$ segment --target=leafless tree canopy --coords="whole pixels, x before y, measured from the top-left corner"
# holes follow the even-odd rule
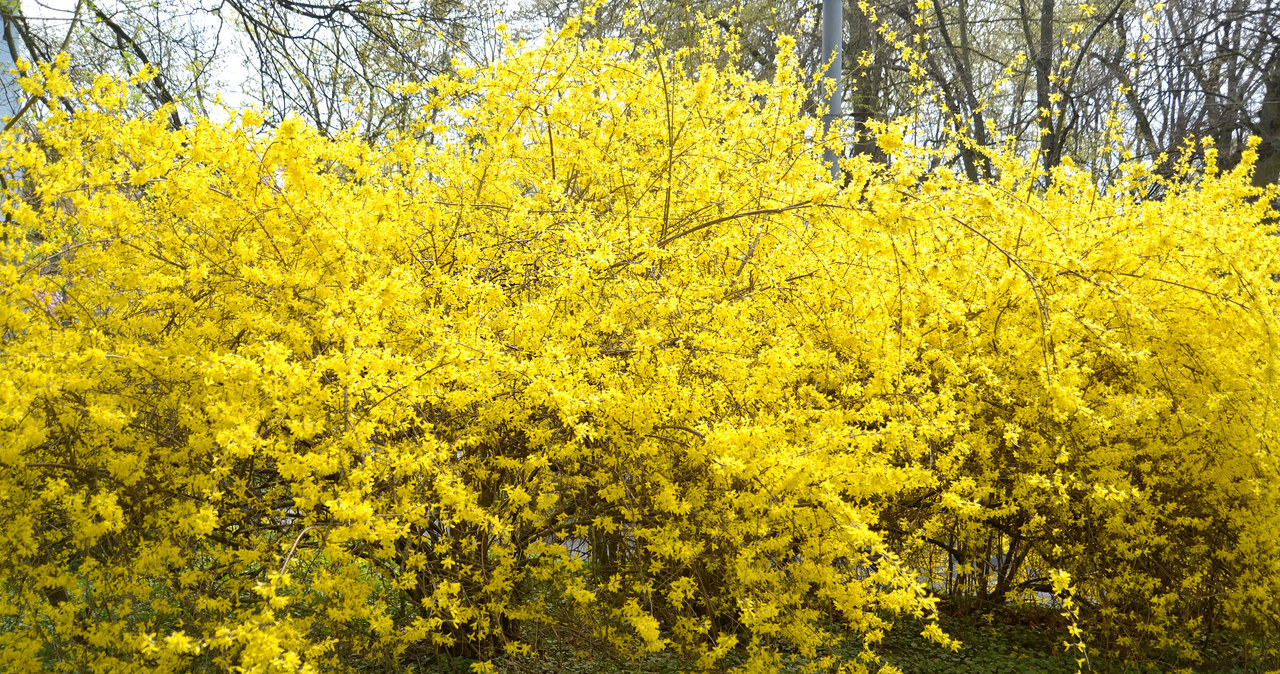
[[[1275,0],[1003,0],[848,0],[845,12],[845,115],[856,129],[869,121],[918,112],[917,131],[925,142],[942,142],[947,132],[957,132],[984,146],[1012,137],[1027,152],[1037,151],[1045,167],[1054,167],[1066,157],[1103,173],[1119,159],[1105,153],[1116,133],[1137,159],[1165,156],[1165,170],[1182,153],[1187,136],[1215,139],[1224,166],[1238,161],[1249,135],[1262,139],[1257,182],[1273,182],[1280,171],[1280,131],[1276,108],[1280,93],[1280,27]],[[642,3],[641,16],[657,25],[665,44],[682,47],[699,38],[690,20],[700,12],[717,18],[717,26],[739,33],[739,65],[765,78],[771,74],[778,35],[796,35],[805,72],[818,72],[821,2],[659,0]],[[553,25],[581,9],[576,1],[535,0],[524,11]],[[630,0],[606,1],[595,30],[618,32]],[[991,171],[979,152],[961,149],[953,160],[972,178]],[[903,58],[902,46],[914,48],[931,92],[923,101],[914,91],[917,77]],[[851,152],[875,153],[872,143],[855,143]]]
[[[421,82],[452,67],[453,59],[474,62],[492,57],[495,14],[493,4],[447,0],[384,0],[377,2],[350,0],[179,0],[164,3],[135,0],[81,0],[74,12],[45,10],[37,20],[15,6],[3,9],[6,45],[12,57],[47,61],[62,48],[72,53],[74,66],[80,73],[115,72],[130,74],[149,64],[161,73],[143,88],[151,105],[178,104],[170,123],[181,126],[184,114],[208,114],[217,92],[230,92],[262,106],[277,121],[288,113],[298,114],[327,134],[354,128],[371,139],[401,125],[408,113],[409,97],[397,93],[396,84]],[[231,72],[241,81],[226,81]]]
[[[1273,182],[1280,174],[1280,47],[1277,0],[926,0],[847,0],[844,52],[845,119],[855,131],[870,121],[914,113],[919,141],[941,144],[957,136],[971,139],[952,159],[956,168],[977,179],[993,170],[977,147],[1013,141],[1049,169],[1068,158],[1103,175],[1117,163],[1119,146],[1165,170],[1186,151],[1185,138],[1213,138],[1226,167],[1239,160],[1249,136],[1260,137],[1258,183]],[[497,55],[495,5],[451,0],[178,0],[166,4],[133,0],[82,0],[74,13],[43,12],[38,21],[12,2],[3,7],[5,47],[13,58],[46,59],[66,48],[79,72],[130,72],[151,63],[161,74],[144,88],[150,106],[178,103],[170,123],[183,125],[185,115],[207,113],[214,93],[238,88],[277,119],[293,111],[328,133],[354,128],[372,139],[404,124],[413,102],[393,85],[424,80],[455,62],[483,63]],[[706,30],[723,31],[737,42],[734,65],[763,78],[773,75],[780,35],[796,36],[801,68],[818,73],[821,3],[814,0],[605,0],[587,31],[598,36],[636,31],[626,14],[653,25],[666,46],[694,45]],[[519,15],[525,26],[558,26],[583,10],[579,0],[525,0]],[[849,152],[875,154],[875,145],[858,136]],[[251,82],[225,82],[228,72],[248,73]],[[244,69],[227,68],[241,58]]]

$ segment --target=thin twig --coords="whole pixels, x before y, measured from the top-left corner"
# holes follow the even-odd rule
[[[58,251],[43,258],[29,267],[19,274],[17,282],[21,282],[31,272],[44,266],[55,258],[59,257],[85,246],[96,244],[103,244],[110,243],[116,240],[116,237],[108,237],[102,239],[92,240],[66,246]]]
[[[748,249],[743,257],[739,266],[734,275],[736,277],[741,274],[755,250],[763,230],[760,230],[753,239]]]
[[[810,199],[798,203],[782,207],[758,209],[736,213],[718,218],[699,224],[681,232],[665,237],[656,243],[657,247],[661,248],[678,239],[711,226],[736,219],[761,215],[772,215],[810,206]]]
[[[285,558],[278,575],[283,576],[287,568],[287,566],[295,552],[302,538],[310,531],[318,527],[320,525],[310,525],[303,529],[297,536]]]
[[[706,442],[706,437],[699,431],[680,425],[663,425],[661,426],[656,426],[655,429],[666,429],[683,431],[697,436],[701,441]]]
[[[1052,354],[1051,347],[1052,338],[1049,334],[1048,319],[1048,307],[1040,292],[1034,275],[1022,264],[1021,260],[1011,254],[984,233],[978,230],[954,215],[950,215],[952,219],[983,239],[990,245],[1005,256],[1006,260],[1018,268],[1025,276],[1037,301],[1042,329],[1042,347],[1044,354],[1047,375],[1050,368],[1050,358],[1056,366],[1056,354]]]

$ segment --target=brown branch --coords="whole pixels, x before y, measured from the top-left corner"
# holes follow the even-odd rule
[[[662,248],[678,239],[701,230],[718,224],[736,219],[761,215],[772,215],[810,206],[811,200],[807,200],[787,206],[774,208],[767,208],[741,212],[711,220],[697,225],[678,233],[665,237],[656,243],[657,247]]]

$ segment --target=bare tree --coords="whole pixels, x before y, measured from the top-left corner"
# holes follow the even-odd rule
[[[14,59],[49,60],[60,50],[70,51],[75,72],[88,76],[102,71],[130,75],[149,65],[160,73],[142,88],[151,107],[172,105],[171,125],[182,126],[185,115],[210,113],[217,93],[239,93],[262,106],[276,123],[287,114],[299,114],[327,135],[352,128],[372,139],[404,124],[413,102],[397,85],[420,83],[452,68],[455,59],[471,63],[482,62],[495,54],[495,8],[492,4],[449,0],[313,0],[182,0],[164,4],[140,0],[81,0],[83,21],[54,8],[32,5],[42,16],[38,22],[16,7],[4,14],[10,54]],[[229,73],[243,74],[239,81],[226,81]]]
[[[1220,152],[1221,163],[1228,167],[1239,161],[1249,135],[1261,138],[1255,183],[1274,183],[1280,170],[1280,129],[1277,125],[1277,107],[1280,103],[1280,17],[1275,0],[1169,0],[1144,25],[1144,34],[1135,37],[1133,28],[1126,31],[1133,48],[1093,56],[1122,80],[1134,136],[1146,144],[1148,155],[1165,154],[1176,159],[1185,137],[1212,138]]]
[[[1086,3],[1063,3],[1056,0],[930,0],[926,3],[874,0],[868,3],[878,31],[910,35],[919,62],[936,93],[935,107],[919,117],[932,124],[916,129],[927,140],[941,142],[942,123],[973,143],[962,147],[956,159],[970,179],[989,175],[990,167],[977,149],[1012,139],[1027,152],[1037,152],[1042,167],[1049,171],[1068,157],[1103,174],[1119,158],[1108,154],[1116,126],[1132,156],[1171,167],[1188,136],[1212,138],[1220,150],[1221,163],[1229,166],[1238,161],[1249,135],[1261,138],[1257,182],[1273,182],[1280,173],[1280,20],[1275,0],[1096,0]],[[884,104],[885,109],[902,108],[901,101]]]
[[[1012,142],[1050,171],[1068,157],[1103,176],[1119,159],[1112,142],[1117,129],[1130,156],[1169,168],[1184,150],[1186,136],[1214,138],[1223,165],[1238,163],[1249,136],[1260,137],[1257,182],[1274,182],[1280,171],[1280,0],[845,0],[843,109],[852,137],[850,152],[875,155],[877,147],[863,131],[870,122],[912,114],[917,140],[940,147],[955,146],[954,165],[971,179],[989,178],[994,170],[983,149]],[[174,105],[170,123],[179,127],[190,115],[210,113],[214,93],[236,89],[265,108],[275,122],[291,112],[301,115],[326,134],[355,128],[371,140],[403,125],[417,101],[395,85],[420,82],[461,62],[484,63],[497,55],[495,6],[456,0],[183,0],[163,4],[140,0],[81,0],[75,12],[41,10],[39,20],[12,2],[0,6],[8,57],[47,60],[62,49],[72,52],[75,71],[86,77],[102,71],[129,74],[150,64],[161,74],[143,88],[146,106]],[[814,0],[607,0],[596,7],[596,22],[585,27],[587,35],[636,35],[637,24],[648,24],[668,48],[692,46],[714,29],[735,42],[735,52],[724,63],[766,79],[775,73],[779,36],[794,36],[799,66],[813,77],[810,111],[818,113],[821,3]],[[582,0],[526,0],[519,16],[534,28],[561,25],[583,10]],[[921,77],[930,85],[930,96],[918,95]],[[230,72],[250,81],[226,82]]]

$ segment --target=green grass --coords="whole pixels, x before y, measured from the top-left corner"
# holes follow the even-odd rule
[[[1040,607],[1011,608],[992,613],[941,617],[942,628],[964,644],[958,652],[941,648],[919,636],[925,622],[908,618],[895,620],[895,628],[887,633],[878,650],[884,663],[896,666],[906,674],[1020,674],[1076,672],[1078,652],[1067,653],[1064,644],[1067,634],[1064,623],[1054,612]],[[1232,634],[1220,634],[1202,646],[1203,662],[1182,662],[1171,653],[1162,659],[1135,663],[1090,652],[1088,662],[1080,670],[1109,674],[1150,674],[1179,671],[1220,674],[1262,674],[1280,669],[1280,659]],[[498,668],[507,674],[669,674],[692,671],[692,662],[670,652],[646,655],[625,663],[590,656],[590,643],[552,645],[535,658],[505,661]],[[423,668],[423,672],[467,672],[470,662],[455,661],[452,667]],[[787,664],[783,672],[800,672],[805,661],[797,657]],[[844,654],[851,659],[857,654],[857,643],[847,646]]]
[[[900,668],[906,674],[949,674],[972,673],[1010,674],[1077,671],[1078,651],[1066,652],[1064,644],[1069,635],[1056,616],[1042,609],[1009,608],[994,614],[944,617],[941,622],[944,630],[964,643],[959,652],[950,652],[925,641],[919,634],[924,623],[910,620],[899,620],[898,628],[886,635],[881,651],[886,661]],[[1080,669],[1105,674],[1142,674],[1179,671],[1222,674],[1260,674],[1280,668],[1280,661],[1235,635],[1224,633],[1215,636],[1201,647],[1203,661],[1197,662],[1183,661],[1173,653],[1140,662],[1125,662],[1121,657],[1091,651]]]

